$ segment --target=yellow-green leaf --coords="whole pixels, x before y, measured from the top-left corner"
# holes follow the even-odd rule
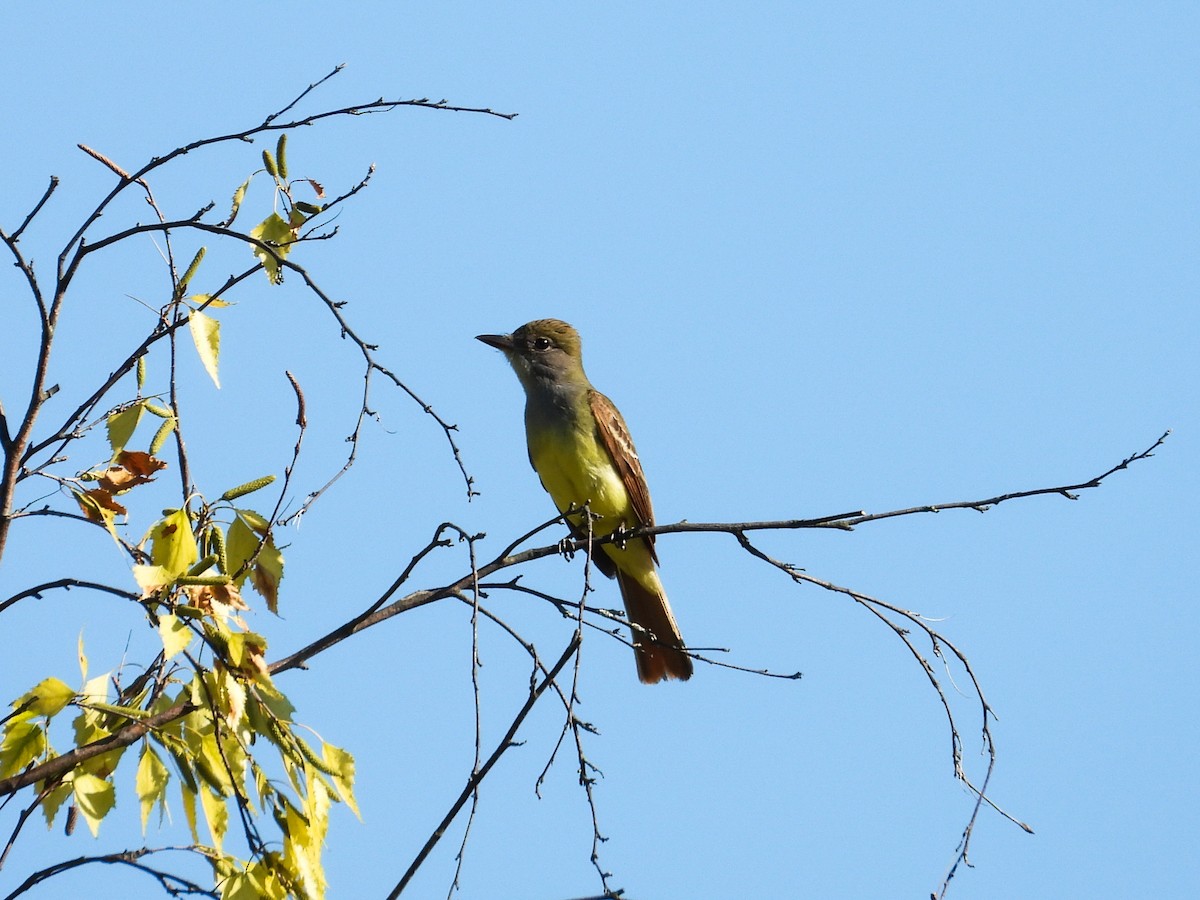
[[[248,575],[250,570],[241,571],[243,567],[254,555],[259,543],[259,537],[246,523],[240,514],[234,520],[228,530],[226,538],[227,570],[230,575],[238,575],[236,582],[240,588]]]
[[[237,872],[225,879],[222,885],[221,900],[261,900],[262,895],[247,872]]]
[[[13,708],[19,708],[27,702],[32,704],[26,708],[34,715],[43,716],[54,716],[64,708],[74,697],[74,690],[60,679],[50,677],[41,682],[13,703]]]
[[[218,372],[218,365],[220,341],[220,322],[200,311],[191,311],[189,315],[189,328],[201,362],[216,386],[220,387]]]
[[[84,649],[83,631],[81,629],[78,639],[78,656],[81,673],[81,681],[87,682],[88,662]]]
[[[131,569],[136,581],[143,592],[143,598],[148,598],[165,586],[172,583],[175,578],[161,566],[135,565]]]
[[[185,299],[194,307],[221,308],[225,308],[235,305],[234,303],[220,299],[213,299],[212,295],[208,294],[194,294]]]
[[[191,522],[185,509],[179,509],[167,515],[151,528],[151,557],[153,564],[161,566],[172,579],[186,572],[199,558],[197,543],[191,529]]]
[[[170,659],[184,651],[191,644],[194,634],[185,621],[172,614],[160,616],[159,625],[160,637],[163,643],[165,658]]]
[[[46,746],[44,730],[32,721],[33,715],[27,712],[10,719],[4,726],[4,736],[0,746],[0,779],[11,777],[19,772],[45,752]]]
[[[256,244],[252,250],[262,263],[271,282],[277,284],[282,282],[282,272],[278,259],[286,258],[290,249],[290,244],[294,237],[291,225],[274,212],[250,231],[250,237],[273,246],[274,254]]]
[[[115,791],[113,785],[107,781],[94,775],[76,772],[73,779],[73,789],[77,808],[84,817],[94,837],[98,835],[100,822],[115,805]]]
[[[165,793],[169,778],[169,772],[163,762],[150,746],[146,743],[140,758],[135,784],[137,793],[141,806],[141,820],[144,835],[149,815],[156,802],[165,811]]]
[[[202,806],[212,840],[213,845],[220,851],[228,825],[228,808],[225,798],[216,794],[211,790],[203,788],[199,792]]]
[[[277,613],[279,585],[283,576],[284,559],[282,554],[276,547],[272,539],[268,539],[264,544],[251,571],[251,580],[254,587],[266,600],[268,608],[272,613]]]
[[[79,699],[84,702],[101,703],[106,702],[108,698],[108,693],[110,673],[106,672],[85,681],[79,693]]]
[[[192,727],[185,728],[184,737],[195,772],[205,784],[222,796],[232,796],[233,786],[228,774],[210,722],[201,724],[202,731]],[[193,692],[204,696],[204,691],[201,687]],[[192,683],[195,685],[200,676],[198,674]]]
[[[332,778],[341,798],[361,820],[361,816],[353,794],[353,786],[355,778],[355,760],[349,752],[330,744],[322,742],[322,759],[333,774]]]
[[[253,510],[239,509],[236,517],[229,530],[227,540],[227,550],[230,573],[236,573],[253,557],[254,561],[246,572],[242,572],[236,581],[239,586],[244,582],[246,575],[250,575],[254,588],[267,600],[268,608],[273,612],[277,612],[279,584],[283,576],[284,558],[272,539],[266,540],[255,558],[261,536],[269,533],[269,522]]]
[[[194,783],[190,785],[185,779],[180,782],[181,790],[181,799],[193,844],[200,844],[197,824],[196,807],[196,798],[197,788]]]
[[[269,527],[268,521],[262,516],[253,510],[247,509],[238,509],[237,512],[239,516],[243,518],[248,526],[260,535],[265,534]]]
[[[114,457],[123,450],[135,431],[143,412],[143,408],[140,402],[122,411],[110,415],[107,420],[107,432],[110,445]]]
[[[216,691],[216,697],[229,727],[235,729],[239,727],[245,712],[247,692],[245,687],[225,666],[219,666],[214,670]],[[240,655],[244,650],[244,642],[235,640],[237,638],[245,638],[242,634],[231,635],[229,646],[238,645]]]
[[[68,782],[64,781],[55,786],[45,797],[41,802],[42,810],[48,829],[52,827],[58,810],[62,804],[72,793],[72,785]],[[38,787],[39,791],[45,788],[45,782],[39,782]]]
[[[310,852],[314,839],[309,824],[299,811],[288,805],[286,809],[284,851],[284,863],[296,874],[306,891],[312,891],[320,882],[320,869],[314,871]],[[324,893],[318,889],[317,897]]]

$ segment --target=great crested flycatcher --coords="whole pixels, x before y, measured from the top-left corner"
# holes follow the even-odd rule
[[[652,505],[643,470],[624,420],[612,401],[592,387],[583,369],[580,336],[572,326],[555,318],[528,322],[509,335],[479,335],[477,339],[504,352],[526,392],[525,424],[530,462],[560,512],[578,511],[567,517],[575,537],[587,536],[587,523],[581,511],[585,505],[592,515],[591,532],[594,538],[606,537],[615,531],[653,525]],[[687,680],[694,670],[655,567],[656,561],[653,535],[600,545],[592,559],[601,572],[618,581],[629,621],[633,627],[633,642],[639,679],[646,684],[673,678]]]

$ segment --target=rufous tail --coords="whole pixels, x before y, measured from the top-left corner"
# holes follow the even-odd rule
[[[684,642],[665,595],[661,590],[650,590],[633,577],[618,569],[617,576],[628,619],[633,626],[634,649],[639,679],[642,683],[651,684],[668,679],[688,680],[693,673],[692,659],[683,650]]]

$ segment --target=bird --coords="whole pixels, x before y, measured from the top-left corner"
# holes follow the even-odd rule
[[[583,369],[580,334],[565,321],[550,318],[530,321],[509,334],[481,334],[476,339],[505,353],[526,394],[525,421],[529,460],[545,489],[577,538],[588,537],[584,506],[592,516],[591,531],[593,539],[654,524],[651,500],[643,469],[624,419],[611,400],[592,386]],[[653,535],[600,544],[591,558],[603,575],[617,579],[632,632],[638,678],[649,685],[668,679],[688,680],[693,674],[693,666],[658,574]]]

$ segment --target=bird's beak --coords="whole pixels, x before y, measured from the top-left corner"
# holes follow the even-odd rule
[[[514,345],[512,335],[508,334],[484,334],[476,336],[476,339],[490,346],[503,351],[508,352],[512,351]]]

